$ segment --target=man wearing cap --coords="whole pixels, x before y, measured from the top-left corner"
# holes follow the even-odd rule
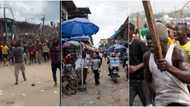
[[[190,83],[190,65],[188,64],[188,60],[187,56],[183,50],[179,48],[174,45],[175,44],[171,45],[168,44],[168,40],[167,27],[160,23],[156,23],[156,26],[158,34],[160,38],[162,53],[164,57],[164,59],[159,59],[155,56],[153,52],[149,51],[145,53],[144,57],[145,73],[145,78],[146,82],[149,86],[155,96],[154,99],[156,107],[157,106],[190,106],[190,95],[187,87],[187,83]]]

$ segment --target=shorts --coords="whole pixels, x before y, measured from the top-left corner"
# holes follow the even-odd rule
[[[8,59],[8,54],[3,54],[3,59],[6,60]]]
[[[0,55],[0,61],[4,60],[3,59],[3,57],[1,53]]]
[[[23,63],[16,63],[15,66],[15,72],[19,72],[21,70],[23,73],[25,71],[25,67]]]

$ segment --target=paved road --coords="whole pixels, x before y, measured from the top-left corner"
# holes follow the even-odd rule
[[[14,85],[15,80],[14,73],[14,67],[12,66],[4,67],[0,66],[0,106],[46,106],[54,106],[59,105],[60,101],[59,88],[57,87],[53,87],[53,84],[51,74],[50,65],[49,63],[46,63],[42,64],[26,65],[26,75],[28,80],[25,83],[23,80],[21,74],[20,75],[20,84],[18,85]],[[35,84],[35,86],[30,85],[32,84]],[[58,76],[59,78],[59,73]]]
[[[101,74],[100,79],[101,83],[99,86],[95,86],[94,83],[93,73],[91,71],[88,75],[87,84],[87,91],[85,92],[79,92],[75,95],[69,96],[62,96],[62,97],[61,101],[63,106],[102,106],[127,106],[128,104],[128,83],[126,80],[125,73],[121,66],[119,74],[121,76],[119,80],[119,84],[114,84],[110,79],[107,74],[108,74],[108,70],[107,69],[108,67],[105,60],[103,60],[103,63],[101,67]]]

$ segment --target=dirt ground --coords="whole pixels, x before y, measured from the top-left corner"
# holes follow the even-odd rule
[[[127,106],[128,104],[128,82],[126,79],[125,73],[123,68],[121,66],[120,69],[119,75],[120,73],[119,83],[117,84],[113,83],[108,76],[108,65],[107,65],[105,60],[103,60],[103,63],[101,67],[100,80],[100,84],[99,86],[95,86],[94,81],[94,76],[92,72],[90,71],[87,78],[87,91],[85,92],[77,92],[77,94],[76,95],[68,96],[63,95],[61,99],[61,105],[64,106]]]
[[[53,85],[51,70],[50,65],[49,63],[45,63],[38,65],[40,64],[28,65],[26,67],[26,74],[28,81],[24,82],[20,73],[19,78],[20,80],[19,85],[14,85],[15,80],[14,73],[14,67],[12,66],[5,67],[1,65],[0,68],[0,106],[59,106],[60,102],[59,86],[55,87]],[[78,91],[76,95],[69,96],[65,96],[65,95],[61,97],[61,105],[64,106],[127,106],[128,104],[128,82],[126,79],[124,70],[121,66],[120,69],[120,73],[119,71],[120,76],[118,84],[113,83],[108,76],[108,71],[107,69],[108,67],[105,60],[103,60],[103,63],[101,67],[101,73],[100,80],[101,84],[99,86],[95,86],[94,81],[94,76],[92,72],[90,71],[88,75],[87,87],[87,91],[85,92],[79,92]],[[138,96],[133,104],[136,105],[141,105],[141,101],[140,103]],[[59,70],[57,73],[57,77],[59,77]],[[34,86],[31,85],[34,84]]]
[[[39,65],[40,64],[28,65],[26,67],[26,72],[27,80],[28,81],[24,82],[21,74],[21,72],[19,76],[20,81],[19,85],[14,85],[15,81],[14,72],[14,67],[12,66],[5,67],[1,65],[0,68],[0,106],[58,106],[60,103],[60,101],[59,86],[54,88],[51,75],[50,63],[44,63]],[[58,78],[59,77],[59,73],[57,73]],[[34,86],[31,85],[33,84]]]

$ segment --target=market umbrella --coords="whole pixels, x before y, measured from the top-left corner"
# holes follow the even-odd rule
[[[81,44],[77,41],[67,41],[63,44],[63,48],[66,47],[74,46],[79,47],[80,45]]]
[[[115,44],[111,46],[108,48],[108,52],[110,49],[110,51],[116,49],[126,49],[126,47],[122,45],[118,44]]]
[[[115,44],[114,47],[114,49],[126,49],[126,47],[122,45],[118,44]]]
[[[63,43],[62,46],[63,52],[63,56],[67,55],[69,53],[73,53],[80,52],[80,42],[76,41],[67,41]]]
[[[97,33],[99,29],[99,27],[93,23],[88,20],[89,19],[83,18],[73,18],[75,19],[71,19],[63,22],[61,26],[61,31],[63,34],[63,38],[68,38],[73,37],[86,35],[84,36],[90,36]]]
[[[61,24],[61,31],[63,35],[62,39],[63,38],[68,38],[75,37],[84,36],[82,35],[87,36],[92,36],[92,35],[97,33],[99,29],[99,27],[88,20],[89,19],[83,18],[75,18],[73,19],[72,19],[65,21]],[[84,87],[83,82],[83,78],[82,81],[82,87]],[[82,79],[83,77],[83,68],[82,70]],[[82,53],[82,49],[80,49],[81,51],[81,55]]]
[[[71,37],[70,40],[83,41],[90,41],[90,37],[88,36],[80,36],[78,37]]]

